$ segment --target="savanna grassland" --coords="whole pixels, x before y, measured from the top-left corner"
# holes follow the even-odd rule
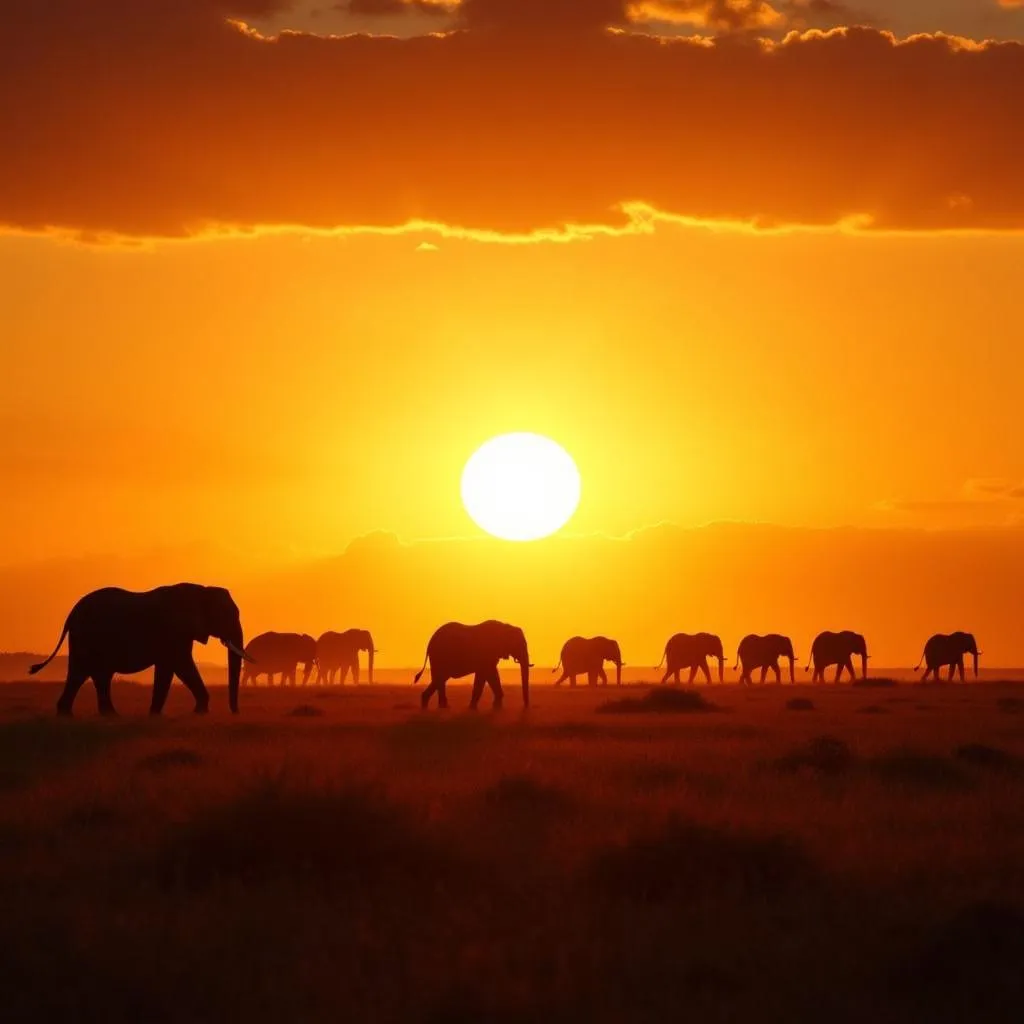
[[[524,715],[510,686],[504,712],[467,714],[468,689],[452,687],[453,711],[421,713],[411,686],[242,691],[242,716],[230,718],[223,690],[213,692],[213,714],[200,720],[177,685],[163,720],[146,718],[147,689],[115,684],[118,720],[96,719],[92,691],[82,690],[74,722],[52,716],[58,688],[50,683],[0,686],[0,998],[4,1020],[205,1021],[863,1021],[1019,1019],[1024,999],[1024,686],[984,682],[965,685],[701,687],[711,711],[678,690],[625,713],[598,709],[607,700],[645,701],[646,687],[534,691],[534,706]]]

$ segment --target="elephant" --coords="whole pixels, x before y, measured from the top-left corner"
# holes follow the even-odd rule
[[[774,672],[777,684],[782,682],[778,661],[780,657],[788,658],[790,665],[790,682],[795,682],[794,662],[795,657],[791,640],[787,637],[776,634],[769,634],[764,636],[747,635],[740,642],[737,655],[737,665],[743,664],[739,683],[751,684],[751,669],[760,668],[760,681],[763,685],[769,668]]]
[[[82,597],[69,612],[56,648],[46,661],[30,666],[29,674],[37,674],[56,656],[67,636],[69,648],[67,678],[56,708],[59,715],[70,716],[77,693],[90,677],[96,689],[99,711],[103,716],[116,714],[110,695],[114,673],[132,674],[154,667],[154,682],[150,713],[157,716],[162,712],[175,674],[195,697],[195,712],[202,715],[208,711],[209,695],[191,653],[194,641],[205,645],[213,635],[228,649],[228,694],[231,713],[237,713],[241,663],[246,659],[239,610],[227,589],[181,583],[144,592],[133,592],[118,588],[101,588]]]
[[[268,686],[273,686],[274,674],[278,672],[282,673],[282,686],[287,685],[290,679],[292,686],[296,685],[297,664],[301,662],[303,666],[302,686],[306,686],[317,657],[316,639],[307,634],[266,632],[252,639],[245,649],[252,666],[247,664],[242,677],[242,684],[255,683],[259,675],[267,674]]]
[[[423,668],[415,675],[414,682],[418,684],[429,660],[432,681],[420,698],[423,709],[428,707],[431,696],[437,692],[439,708],[447,708],[446,684],[448,680],[474,674],[474,681],[470,709],[475,710],[486,683],[494,693],[494,708],[501,708],[503,701],[503,692],[498,670],[498,661],[509,657],[520,665],[523,705],[524,709],[529,707],[529,673],[530,665],[526,637],[519,627],[494,620],[489,620],[473,625],[450,622],[439,627],[428,642]]]
[[[551,671],[556,672],[560,664],[563,671],[561,676],[554,685],[560,685],[566,678],[570,679],[571,686],[576,687],[576,675],[587,672],[589,686],[595,686],[599,678],[606,687],[608,682],[603,665],[606,660],[616,665],[616,684],[621,686],[621,674],[622,662],[619,644],[615,640],[600,636],[589,638],[574,636],[565,643],[561,651],[559,664]]]
[[[852,661],[854,655],[860,656],[862,665],[862,678],[867,678],[867,663],[868,657],[865,638],[861,634],[850,631],[832,632],[826,631],[819,634],[813,642],[809,661],[805,672],[813,662],[814,670],[812,682],[824,682],[824,670],[831,665],[837,665],[834,682],[838,683],[841,679],[844,669],[849,671],[851,680],[856,680],[856,673]]]
[[[348,674],[351,668],[353,682],[358,685],[360,676],[359,651],[368,651],[368,682],[373,683],[374,656],[376,652],[370,631],[362,629],[350,629],[342,633],[328,631],[322,634],[316,642],[317,676],[315,681],[333,685],[336,671],[340,670],[340,684],[344,685]]]
[[[687,684],[692,684],[698,669],[702,672],[708,684],[712,682],[707,660],[709,657],[718,659],[718,669],[719,683],[724,682],[724,654],[722,642],[717,635],[702,632],[693,635],[678,633],[672,636],[667,643],[659,667],[666,662],[666,670],[661,682],[666,683],[674,674],[676,686],[680,684],[680,669],[690,668]]]
[[[964,682],[964,655],[968,653],[973,656],[974,677],[978,677],[978,659],[980,655],[973,634],[959,631],[948,635],[940,634],[933,635],[926,643],[921,660],[913,671],[917,672],[920,668],[922,660],[926,665],[926,670],[922,677],[922,682],[928,678],[929,674],[933,674],[936,681],[940,678],[939,671],[942,666],[949,666],[949,681],[953,680],[955,672],[959,671],[960,681]]]

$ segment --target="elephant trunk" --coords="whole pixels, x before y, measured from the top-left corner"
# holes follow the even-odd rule
[[[373,684],[374,657],[375,653],[372,641],[371,642],[368,651],[368,680],[369,684]]]
[[[530,666],[528,657],[525,655],[520,663],[523,705],[524,709],[529,707],[529,670]]]
[[[861,654],[862,668],[862,679],[867,679],[867,656],[866,651]]]
[[[795,683],[795,656],[791,654],[789,656],[789,665],[790,679],[791,683]]]
[[[976,650],[973,652],[973,663],[974,677],[977,678],[978,676],[978,660],[979,656]]]
[[[242,643],[238,642],[237,650],[229,649],[228,654],[228,688],[229,706],[232,713],[237,714],[239,709],[238,702],[242,657],[240,652]]]
[[[616,685],[621,687],[621,676],[622,664],[621,660],[615,661],[616,669]]]
[[[720,683],[724,683],[724,654],[717,655],[718,665],[718,675]]]

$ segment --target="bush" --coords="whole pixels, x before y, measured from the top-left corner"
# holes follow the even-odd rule
[[[659,833],[634,838],[622,846],[599,853],[593,864],[593,880],[604,896],[647,904],[694,898],[698,896],[768,899],[781,897],[816,879],[817,872],[809,858],[795,842],[785,837],[752,835],[718,829],[674,819]]]
[[[666,689],[651,689],[643,698],[626,698],[604,702],[595,709],[598,714],[665,714],[710,712],[719,710],[716,706],[708,701],[698,692],[686,690]]]
[[[821,736],[812,739],[806,744],[777,759],[775,765],[780,771],[795,772],[805,769],[825,775],[836,776],[847,772],[854,763],[854,755],[846,743],[834,737],[828,736]]]

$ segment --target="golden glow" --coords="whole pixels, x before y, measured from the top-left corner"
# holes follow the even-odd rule
[[[462,476],[461,489],[463,504],[474,522],[493,536],[509,541],[530,541],[551,535],[567,523],[578,507],[581,490],[580,476],[572,457],[553,440],[533,433],[514,433],[496,437],[482,445],[467,462]]]

